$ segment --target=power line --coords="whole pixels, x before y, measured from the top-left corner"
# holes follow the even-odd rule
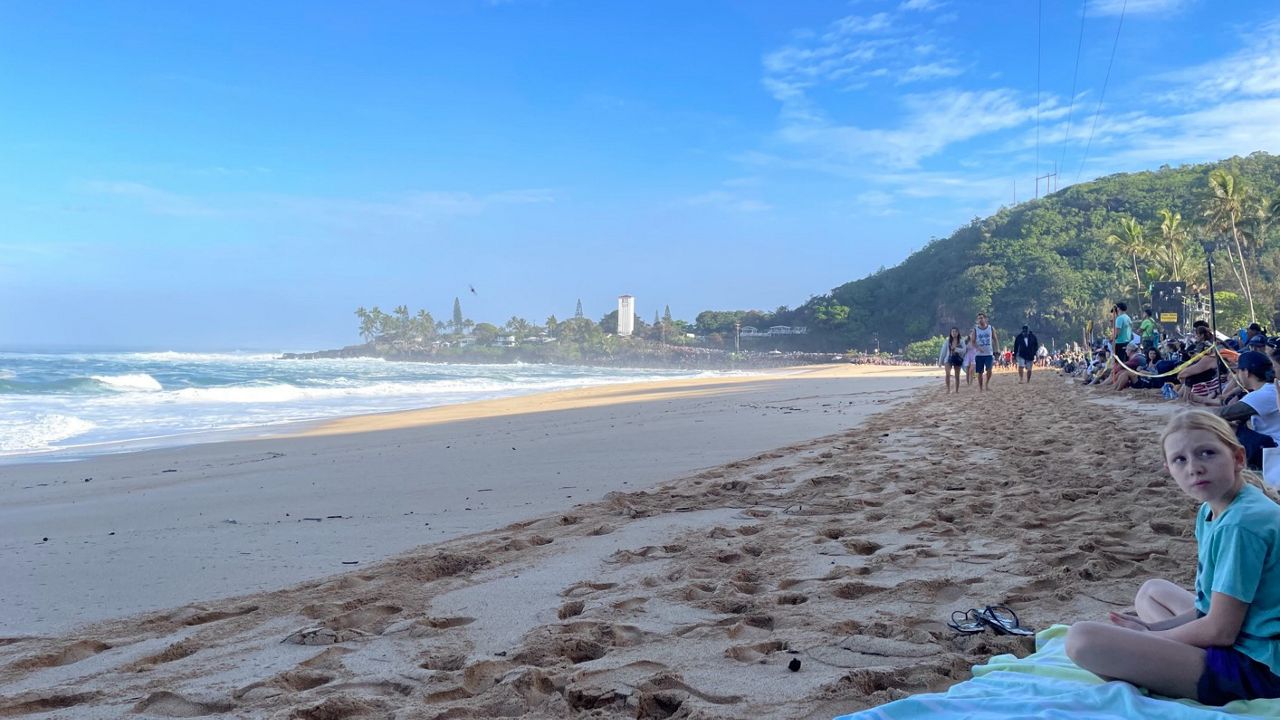
[[[1036,130],[1036,154],[1035,175],[1039,175],[1041,170],[1039,166],[1040,160],[1040,116],[1041,94],[1041,58],[1042,36],[1042,0],[1038,0],[1037,7],[1037,52],[1036,75],[1036,112],[1035,116]],[[1038,196],[1038,179],[1037,181],[1037,198]]]
[[[1115,57],[1127,5],[1127,0],[1124,0],[1115,37],[1113,43],[1113,48],[1101,92],[1085,151],[1080,164],[1075,181],[1078,182],[1091,148],[1092,140],[1105,96]]]
[[[1072,125],[1072,114],[1077,85],[1078,72],[1082,48],[1083,37],[1088,0],[1082,0],[1082,9],[1076,57],[1070,96],[1066,131],[1064,137],[1059,165],[1065,168],[1065,156],[1069,142]]]

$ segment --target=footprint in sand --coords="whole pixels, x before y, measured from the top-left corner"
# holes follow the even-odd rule
[[[178,661],[194,654],[200,649],[192,643],[184,640],[171,644],[158,653],[142,658],[131,666],[136,670],[140,670],[149,666],[163,664]]]
[[[465,654],[442,652],[432,652],[426,656],[419,665],[420,668],[437,671],[456,671],[460,670],[465,666],[467,658]]]
[[[327,619],[322,623],[326,627],[336,631],[349,630],[356,630],[372,634],[379,634],[392,622],[391,618],[401,613],[403,608],[391,605],[374,605],[369,607],[358,608]]]
[[[581,600],[577,600],[566,603],[560,607],[557,613],[559,619],[563,620],[580,615],[584,610],[585,606],[585,602]]]
[[[70,644],[57,651],[18,661],[11,666],[15,669],[32,669],[70,665],[111,649],[111,645],[99,641],[87,640],[81,640]]]
[[[359,718],[383,716],[387,714],[386,703],[376,699],[356,697],[345,695],[334,695],[313,706],[296,709],[288,716],[290,720],[331,720],[335,718]]]
[[[166,619],[187,626],[196,626],[245,615],[255,612],[260,608],[256,605],[247,605],[225,610],[212,610],[199,606],[191,606],[182,608],[169,615]]]
[[[435,629],[449,629],[468,625],[475,622],[475,618],[463,616],[445,617],[441,618],[435,617],[430,617],[425,620],[426,624]]]
[[[196,701],[170,691],[159,691],[151,694],[134,706],[133,712],[168,717],[197,717],[228,712],[235,707],[230,703],[213,701],[209,702]]]
[[[566,588],[559,593],[563,597],[576,598],[592,594],[596,592],[612,589],[617,587],[618,583],[595,583],[583,581],[574,584]]]
[[[12,697],[0,699],[0,717],[16,716],[69,709],[90,702],[98,698],[100,694],[96,692],[69,694],[50,693],[46,691],[40,692],[26,693]]]
[[[774,640],[748,645],[733,646],[725,650],[725,656],[736,661],[746,663],[754,663],[761,662],[770,654],[788,649],[788,642],[783,640]]]
[[[333,681],[333,676],[325,674],[302,671],[289,671],[275,676],[266,680],[246,686],[232,693],[234,699],[249,702],[257,702],[279,696],[288,692],[305,692],[325,685]]]
[[[640,609],[648,602],[648,598],[642,597],[635,597],[610,604],[613,609],[624,612],[628,612]]]

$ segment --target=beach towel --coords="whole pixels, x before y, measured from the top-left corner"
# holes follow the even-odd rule
[[[840,717],[835,720],[918,720],[961,717],[967,720],[1006,720],[1014,718],[1088,718],[1106,720],[1148,719],[1153,720],[1220,720],[1224,717],[1259,718],[1280,718],[1280,700],[1237,701],[1221,707],[1210,707],[1188,700],[1174,700],[1149,696],[1131,684],[1116,681],[1104,682],[1097,676],[1073,664],[1065,653],[1066,625],[1055,625],[1037,634],[1035,653],[1023,659],[1010,655],[993,656],[985,665],[974,666],[974,679],[954,685],[944,693],[919,694],[881,706]]]

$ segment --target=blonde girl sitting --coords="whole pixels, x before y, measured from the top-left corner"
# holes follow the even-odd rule
[[[1161,438],[1166,469],[1183,492],[1202,503],[1195,522],[1198,560],[1194,594],[1166,580],[1148,580],[1135,597],[1136,614],[1111,613],[1110,623],[1080,622],[1070,627],[1065,650],[1076,664],[1107,679],[1127,681],[1165,696],[1195,699],[1207,705],[1222,705],[1237,699],[1280,698],[1280,507],[1256,486],[1245,481],[1245,451],[1226,422],[1208,411],[1191,410],[1171,418]]]

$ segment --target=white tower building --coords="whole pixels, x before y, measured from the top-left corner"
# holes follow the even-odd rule
[[[618,336],[627,337],[632,335],[634,331],[634,297],[630,295],[621,295],[618,299]]]

